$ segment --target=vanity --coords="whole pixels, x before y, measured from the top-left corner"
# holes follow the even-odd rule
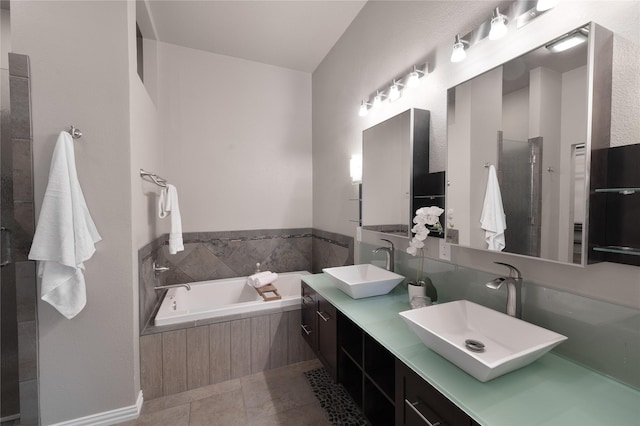
[[[640,391],[634,389],[552,353],[547,354],[528,366],[484,383],[477,380],[425,346],[404,322],[398,313],[409,309],[407,290],[400,285],[387,295],[357,299],[353,299],[338,289],[327,273],[302,277],[302,334],[335,380],[344,386],[372,425],[523,425],[636,425],[640,414]]]

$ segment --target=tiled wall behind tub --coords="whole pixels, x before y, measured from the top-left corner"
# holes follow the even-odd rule
[[[354,263],[354,239],[345,235],[313,229],[312,248],[312,273],[321,273],[323,268],[350,265]]]
[[[185,250],[174,255],[168,254],[168,236],[164,235],[139,250],[140,331],[143,332],[146,326],[151,319],[159,301],[160,292],[154,290],[154,286],[161,285],[202,281],[251,275],[255,271],[256,263],[261,263],[261,269],[277,272],[303,271],[320,272],[323,267],[353,264],[353,238],[338,234],[307,228],[298,229],[250,230],[215,232],[185,233],[183,237]],[[154,261],[160,266],[167,266],[171,269],[155,278],[152,265]]]

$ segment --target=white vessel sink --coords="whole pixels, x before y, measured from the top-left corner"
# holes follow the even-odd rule
[[[466,300],[460,300],[399,313],[425,345],[480,381],[485,382],[512,371],[528,365],[568,338],[567,337]],[[482,343],[483,348],[474,342]],[[483,350],[477,352],[472,349]]]
[[[337,287],[352,298],[356,299],[387,294],[399,283],[405,278],[400,275],[386,270],[370,264],[360,264],[340,267],[324,268],[323,271],[332,277]]]

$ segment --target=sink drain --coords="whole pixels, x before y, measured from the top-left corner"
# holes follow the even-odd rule
[[[485,350],[485,346],[482,342],[472,339],[469,339],[465,340],[465,345],[467,349],[473,352],[484,352]]]

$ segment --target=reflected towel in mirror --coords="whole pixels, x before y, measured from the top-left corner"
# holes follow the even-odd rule
[[[481,227],[485,232],[485,239],[488,245],[488,250],[498,251],[502,251],[506,245],[504,233],[507,227],[500,189],[495,168],[492,164],[489,168],[489,173],[481,217],[480,219]]]

